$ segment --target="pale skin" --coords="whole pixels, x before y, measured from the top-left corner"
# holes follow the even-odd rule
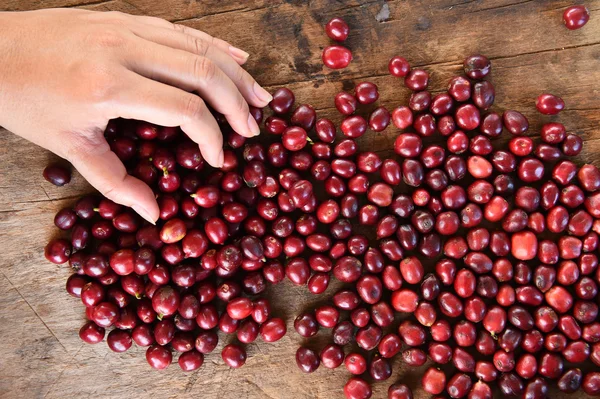
[[[259,128],[249,111],[249,105],[264,108],[272,98],[241,66],[248,60],[248,53],[208,34],[157,18],[131,15],[115,12],[98,12],[70,9],[51,9],[27,12],[0,12],[0,51],[3,56],[0,65],[0,125],[71,162],[86,179],[107,198],[133,209],[145,219],[153,223],[159,218],[159,209],[152,190],[140,180],[127,174],[124,165],[110,149],[103,134],[109,120],[116,118],[138,119],[164,126],[179,126],[198,145],[205,160],[215,168],[223,165],[223,138],[218,126],[207,105],[224,115],[233,129],[242,136],[251,137],[259,134]]]

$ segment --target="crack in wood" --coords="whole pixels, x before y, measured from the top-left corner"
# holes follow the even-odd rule
[[[451,9],[455,7],[459,7],[465,5],[479,1],[480,0],[471,0],[467,1],[450,5],[449,7],[448,5],[448,9]]]
[[[484,12],[493,10],[497,10],[517,6],[528,3],[532,2],[534,0],[526,0],[520,2],[509,4],[503,5],[487,8],[473,10],[473,13]]]
[[[574,111],[584,112],[593,111],[599,111],[600,109],[600,107],[593,107],[589,108],[570,108],[563,110],[563,112]]]
[[[49,395],[60,380],[63,374],[70,365],[71,364],[66,364],[64,368],[63,368],[54,382],[44,396],[45,399],[48,395]],[[75,358],[77,355],[86,344],[84,343],[83,343],[72,357],[75,362],[76,362]]]
[[[381,3],[382,5],[386,3],[386,1],[378,0],[374,0],[376,1],[367,1],[363,3],[357,4],[352,4],[345,7],[338,8],[333,10],[338,12],[341,11],[350,10],[354,8],[356,8],[365,7],[373,4],[377,4]],[[397,1],[391,0],[387,1],[388,4],[392,4],[396,2]]]
[[[40,187],[50,202],[51,200],[52,202],[52,200],[44,188],[43,185],[40,184]]]
[[[552,12],[558,10],[564,10],[569,7],[565,5],[566,6],[555,7],[547,9],[542,10],[541,12]],[[600,10],[600,8],[593,8],[587,7],[589,12],[598,11]]]
[[[117,2],[114,0],[101,0],[99,1],[95,1],[87,3],[84,3],[73,5],[64,6],[63,8],[78,8],[83,7],[100,5],[105,4]]]
[[[131,7],[135,10],[140,11],[144,11],[137,6],[126,0],[119,0],[121,1],[125,4],[130,6]]]
[[[495,57],[488,57],[491,61],[495,60],[508,59],[519,57],[521,56],[541,54],[545,53],[562,51],[575,49],[588,47],[595,46],[600,44],[600,42],[591,43],[569,46],[564,46],[559,48],[549,49],[538,50],[529,52],[525,52],[514,55],[501,56]]]
[[[175,19],[169,21],[175,23],[180,23],[198,20],[204,19],[210,17],[238,12],[243,13],[248,12],[265,9],[275,7],[270,5],[265,7],[251,8],[245,7],[227,10],[222,11],[213,13],[209,13],[204,15],[185,18],[179,19]]]
[[[92,191],[93,192],[82,193],[70,196],[61,197],[44,199],[25,201],[12,202],[13,205],[26,204],[32,204],[47,203],[51,202],[68,200],[81,198],[84,195],[95,193],[98,192]],[[0,209],[0,213],[18,212],[22,212],[28,209],[32,209],[31,207],[26,209]],[[10,187],[13,189],[15,187]]]
[[[6,275],[1,269],[0,272],[5,279],[7,280],[10,285],[17,293],[23,300],[35,315],[42,323],[44,326],[56,340],[59,344],[65,351],[74,360],[73,356],[69,352],[59,339],[33,307],[29,302],[22,294],[19,290]]]

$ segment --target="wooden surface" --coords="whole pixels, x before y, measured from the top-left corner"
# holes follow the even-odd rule
[[[581,31],[568,31],[562,24],[562,11],[575,1],[469,0],[326,1],[270,0],[237,1],[163,0],[0,0],[0,10],[21,10],[65,6],[104,11],[113,10],[157,16],[197,28],[234,43],[252,54],[246,68],[269,90],[285,85],[293,89],[299,102],[308,102],[337,123],[341,120],[333,108],[333,95],[342,88],[350,90],[357,81],[368,79],[380,86],[381,102],[390,109],[407,101],[410,92],[398,81],[387,74],[387,61],[396,54],[404,55],[413,65],[426,68],[432,75],[432,91],[444,89],[450,75],[460,72],[463,58],[472,53],[486,54],[493,62],[492,80],[496,86],[496,109],[501,110],[508,106],[525,112],[531,123],[530,134],[536,134],[545,119],[535,112],[534,98],[545,90],[562,96],[568,107],[559,118],[570,130],[581,135],[587,143],[580,159],[600,165],[600,129],[600,0],[586,0],[593,17]],[[56,232],[52,222],[55,212],[91,189],[77,173],[70,185],[60,189],[45,182],[40,174],[47,163],[57,157],[5,131],[0,129],[0,323],[0,398],[130,397],[141,398],[193,397],[198,398],[338,398],[349,374],[341,369],[333,371],[322,368],[310,376],[302,375],[295,365],[294,352],[302,341],[292,328],[293,319],[299,311],[326,300],[337,287],[334,283],[325,294],[316,297],[286,282],[270,289],[269,296],[274,299],[276,314],[287,319],[289,334],[276,344],[249,344],[249,358],[244,369],[228,370],[217,353],[208,356],[201,370],[184,375],[176,365],[163,372],[152,371],[144,360],[144,350],[135,347],[123,354],[112,353],[104,343],[92,347],[81,342],[76,334],[85,317],[80,301],[68,296],[63,288],[70,270],[48,263],[43,256],[43,246]],[[352,29],[347,43],[355,57],[350,67],[340,73],[324,69],[320,59],[321,49],[329,43],[322,26],[333,16],[344,17]],[[392,126],[381,136],[369,132],[362,145],[386,150],[398,133]],[[417,388],[421,370],[401,370],[400,361],[394,362],[394,375],[388,382],[402,381]],[[382,398],[389,383],[381,383],[374,386],[374,397]],[[323,330],[314,344],[317,348],[330,338]],[[426,397],[418,390],[416,397]]]

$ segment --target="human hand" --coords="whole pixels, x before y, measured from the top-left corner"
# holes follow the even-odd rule
[[[179,126],[198,145],[205,160],[213,166],[220,167],[223,162],[223,139],[217,123],[206,104],[225,116],[232,128],[241,135],[248,137],[259,135],[259,128],[247,106],[265,107],[272,98],[241,66],[248,57],[247,53],[205,33],[157,18],[131,15],[115,12],[98,12],[70,9],[50,9],[37,11],[0,13],[0,47],[3,57],[0,67],[0,125],[70,161],[88,181],[106,197],[120,204],[131,207],[148,221],[155,222],[159,216],[159,210],[152,190],[140,180],[127,174],[125,167],[104,139],[103,133],[109,120],[117,118],[138,119],[164,126]]]

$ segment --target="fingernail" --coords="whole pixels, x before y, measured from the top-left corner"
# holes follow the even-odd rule
[[[219,154],[217,162],[218,168],[222,168],[224,164],[224,153],[222,149],[221,149]]]
[[[254,136],[258,136],[260,133],[260,129],[256,121],[252,115],[253,114],[249,114],[248,121],[248,126],[250,133]]]
[[[263,88],[256,82],[254,84],[254,91],[256,95],[259,99],[265,103],[269,103],[273,98],[271,94]]]
[[[238,48],[233,46],[229,46],[229,50],[230,54],[234,57],[242,60],[245,61],[249,58],[249,53],[246,52]]]
[[[139,214],[140,216],[153,225],[155,225],[156,224],[154,219],[150,216],[149,212],[146,211],[143,207],[136,205],[135,204],[132,208],[135,212]]]

